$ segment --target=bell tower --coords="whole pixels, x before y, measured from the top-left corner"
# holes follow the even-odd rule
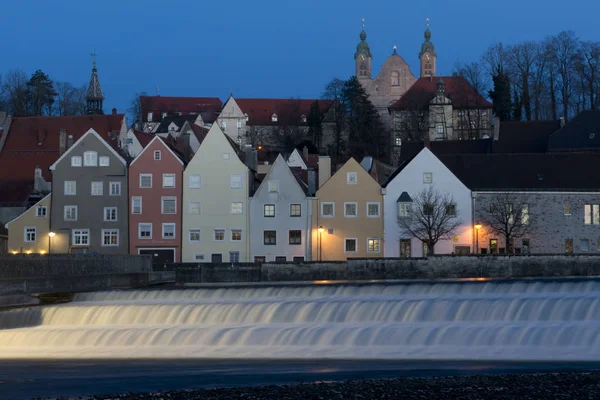
[[[360,41],[357,46],[356,51],[354,56],[355,62],[355,74],[359,80],[364,79],[371,79],[371,67],[372,57],[368,43],[366,41],[367,36],[363,26],[365,21],[363,17],[362,22],[362,30],[360,34]]]
[[[96,62],[96,54],[95,52],[91,54],[93,58],[93,66],[92,73],[86,96],[86,114],[91,115],[103,115],[103,102],[104,98],[102,90],[100,84],[97,71]]]
[[[432,77],[436,76],[436,64],[437,54],[436,56],[434,45],[431,41],[431,32],[429,28],[429,23],[430,21],[428,17],[426,20],[426,29],[424,35],[425,40],[421,46],[421,50],[419,54],[420,64],[420,77]]]

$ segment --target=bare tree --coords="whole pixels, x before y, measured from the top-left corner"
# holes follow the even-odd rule
[[[532,117],[530,87],[530,80],[537,54],[537,45],[533,42],[527,41],[509,47],[507,53],[507,59],[511,69],[515,75],[513,82],[515,82],[519,88],[521,93],[520,97],[525,113],[526,120],[530,121]]]
[[[416,194],[411,205],[410,210],[406,210],[406,215],[398,217],[398,223],[401,229],[404,233],[408,234],[424,243],[427,246],[428,254],[434,255],[434,246],[441,240],[446,240],[451,238],[455,234],[457,229],[462,223],[458,218],[459,214],[453,196],[446,193],[442,194],[432,185]]]
[[[531,232],[532,227],[528,196],[517,193],[504,192],[493,195],[490,200],[488,209],[480,212],[478,216],[483,224],[490,231],[496,234],[504,237],[505,241],[506,250],[508,254],[514,253],[514,240],[523,237]]]
[[[467,64],[457,61],[454,67],[454,72],[458,75],[464,77],[475,90],[479,93],[486,93],[489,89],[489,80],[486,72],[482,62],[472,62]]]
[[[17,69],[13,69],[8,71],[3,82],[3,86],[6,99],[9,110],[16,116],[27,116],[29,111],[28,88],[27,84],[28,78],[24,71]]]
[[[580,42],[573,31],[563,31],[552,38],[551,45],[551,57],[550,59],[559,80],[558,85],[561,97],[562,109],[563,116],[566,120],[569,116],[569,109],[571,100],[574,90],[575,75],[576,67],[580,59]]]
[[[340,158],[346,147],[346,143],[344,141],[344,131],[347,125],[347,120],[343,102],[344,94],[345,82],[337,78],[336,78],[327,84],[321,98],[325,100],[330,100],[334,101],[332,108],[334,127],[334,138],[333,142],[330,146],[329,152],[333,159],[337,160]]]
[[[276,119],[270,127],[267,140],[269,144],[275,147],[281,151],[292,152],[297,144],[306,138],[308,130],[307,126],[301,126],[302,118],[302,113],[299,101],[293,99],[288,102],[284,102],[279,105],[276,110]],[[303,116],[307,118],[308,115]]]
[[[598,95],[600,84],[600,42],[584,41],[581,45],[581,58],[578,66],[578,70],[581,76],[584,85],[585,85],[584,89],[589,97],[590,109],[595,110],[599,108],[600,102]]]
[[[250,144],[254,149],[258,146],[263,145],[267,143],[267,139],[270,133],[259,127],[251,125],[246,125],[245,136],[243,140],[244,144]]]
[[[146,96],[146,92],[136,92],[130,102],[130,106],[127,110],[132,122],[130,127],[137,127],[137,129],[141,130],[143,129],[143,125],[141,100],[141,96]]]
[[[486,51],[482,57],[481,62],[488,73],[492,76],[497,75],[505,71],[506,63],[506,49],[502,43],[497,43],[490,46]]]
[[[55,84],[56,93],[57,93],[55,104],[55,114],[61,116],[85,115],[86,101],[85,97],[87,88],[85,84],[78,87],[75,87],[68,82],[57,81]]]

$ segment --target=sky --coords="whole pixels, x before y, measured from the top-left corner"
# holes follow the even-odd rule
[[[70,0],[0,0],[0,11],[3,39],[0,45],[0,75],[12,68],[20,68],[29,75],[40,68],[53,79],[77,84],[88,83],[92,65],[91,53],[96,52],[99,77],[105,96],[104,110],[108,113],[114,106],[121,113],[128,108],[134,93],[144,91],[152,95],[174,96],[220,97],[224,102],[232,92],[235,97],[319,98],[327,82],[336,77],[345,79],[354,74],[354,53],[361,29],[361,19],[365,17],[365,28],[373,56],[373,71],[375,75],[396,44],[399,53],[409,64],[414,75],[418,75],[418,56],[427,17],[431,20],[432,41],[436,46],[438,75],[450,74],[457,60],[468,62],[477,60],[489,45],[500,41],[509,44],[525,40],[539,40],[563,30],[573,30],[582,39],[600,41],[600,30],[596,25],[600,7],[599,0],[498,0],[305,0],[301,1],[269,0],[231,0],[215,1],[193,0],[108,0],[92,1]]]

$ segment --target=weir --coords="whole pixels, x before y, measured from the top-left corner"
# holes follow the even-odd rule
[[[491,360],[556,361],[600,361],[600,279],[562,279],[554,280],[431,282],[316,285],[306,284],[278,286],[116,291],[77,294],[71,304],[13,310],[0,313],[0,358],[185,358],[298,359]]]

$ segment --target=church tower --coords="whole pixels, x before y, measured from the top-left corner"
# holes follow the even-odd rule
[[[364,27],[364,17],[362,20],[362,30],[360,34],[360,41],[358,45],[354,56],[356,67],[356,75],[359,80],[364,79],[371,79],[371,65],[372,57],[368,43],[366,41],[367,36]]]
[[[92,73],[86,96],[86,114],[91,115],[103,115],[103,102],[104,98],[102,90],[100,84],[98,76],[96,64],[95,53],[91,54],[94,57]]]
[[[421,50],[419,54],[420,64],[420,77],[432,77],[436,76],[436,62],[437,56],[435,52],[434,46],[430,39],[431,39],[431,33],[429,27],[429,18],[427,18],[426,29],[424,35],[425,40],[422,45]]]

